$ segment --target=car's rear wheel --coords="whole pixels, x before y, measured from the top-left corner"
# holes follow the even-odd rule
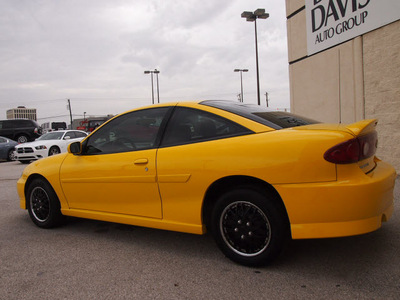
[[[15,158],[14,150],[12,149],[8,151],[7,159],[8,161],[12,161],[16,159]]]
[[[217,244],[224,254],[232,260],[238,263],[249,266],[262,266],[272,261],[281,252],[289,237],[287,217],[277,203],[276,196],[270,194],[266,195],[256,190],[249,188],[239,188],[226,193],[219,198],[213,210],[211,229]]]
[[[52,146],[49,150],[48,156],[50,156],[58,154],[61,152],[59,148],[56,146]]]
[[[17,138],[17,142],[20,143],[24,143],[28,142],[28,136],[27,136],[23,134],[19,135]]]
[[[34,179],[29,186],[26,197],[27,203],[27,207],[30,217],[35,224],[39,227],[44,228],[50,228],[58,226],[64,221],[64,217],[61,213],[60,208],[60,203],[58,198],[56,194],[50,184],[46,181],[42,179]]]

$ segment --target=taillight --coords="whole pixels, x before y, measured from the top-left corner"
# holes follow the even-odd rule
[[[370,157],[376,153],[377,145],[377,135],[376,131],[370,133],[363,136],[358,137],[339,144],[331,148],[325,152],[324,157],[327,161],[337,164],[345,164],[354,163]]]
[[[34,128],[34,133],[37,134],[38,132],[38,128]]]

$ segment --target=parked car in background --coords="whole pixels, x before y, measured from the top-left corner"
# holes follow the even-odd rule
[[[210,231],[224,254],[235,262],[251,266],[265,265],[276,257],[289,239],[328,238],[362,234],[376,230],[391,217],[394,207],[393,191],[396,177],[394,168],[376,157],[377,141],[377,119],[365,120],[350,124],[326,124],[281,111],[270,111],[265,107],[226,101],[204,101],[153,105],[121,114],[102,125],[83,141],[70,144],[66,153],[44,159],[28,166],[17,183],[21,209],[27,209],[32,220],[38,227],[47,228],[61,225],[65,215],[198,234]]]
[[[11,120],[0,120],[0,135],[11,139],[16,141],[19,143],[23,143],[34,140],[39,137],[42,133],[42,129],[37,122],[33,120],[23,119],[15,119]]]
[[[0,136],[0,160],[7,160],[9,161],[14,160],[14,150],[16,145],[18,145],[18,143],[16,141],[9,139],[5,137]]]
[[[28,163],[35,160],[61,153],[67,151],[67,147],[70,143],[80,141],[87,136],[86,132],[75,130],[61,130],[47,133],[43,135],[35,141],[27,143],[21,144],[15,147],[15,159],[23,163]]]

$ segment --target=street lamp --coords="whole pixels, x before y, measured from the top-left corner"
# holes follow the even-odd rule
[[[158,75],[160,72],[160,71],[156,69],[153,71],[144,71],[144,74],[151,74],[151,82],[152,98],[152,104],[154,104],[154,95],[153,78],[153,74],[156,74],[157,86],[157,91],[158,103],[160,103],[159,96],[159,86]]]
[[[248,72],[248,69],[234,69],[234,72],[240,72],[241,88],[241,97],[240,102],[243,102],[243,87],[242,76],[242,72]]]
[[[257,88],[258,104],[259,106],[261,104],[260,95],[259,70],[258,61],[258,52],[257,31],[257,24],[256,19],[266,19],[269,17],[269,13],[265,13],[265,9],[258,9],[253,12],[245,11],[241,14],[241,18],[246,18],[247,21],[252,22],[254,21],[255,27],[255,37],[256,57],[256,62],[257,82]]]

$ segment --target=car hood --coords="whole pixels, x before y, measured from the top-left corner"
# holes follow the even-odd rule
[[[57,143],[58,142],[62,140],[39,140],[37,141],[30,142],[26,143],[20,144],[15,148],[26,147],[33,147],[41,145],[45,145]]]
[[[47,178],[50,177],[54,176],[54,177],[58,178],[58,171],[60,167],[60,166],[65,158],[70,153],[62,153],[57,155],[46,157],[42,159],[34,161],[31,163],[26,167],[25,168],[22,175],[27,177],[33,174],[40,174]]]

